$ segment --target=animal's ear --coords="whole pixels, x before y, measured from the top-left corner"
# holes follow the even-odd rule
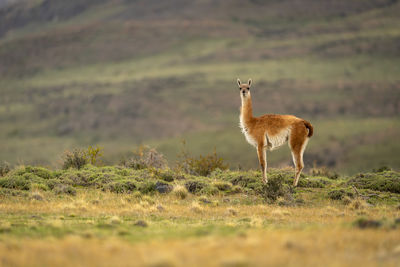
[[[239,88],[241,84],[241,82],[239,78],[238,77],[237,81]]]
[[[250,89],[252,83],[252,79],[250,78],[248,81],[248,85]]]

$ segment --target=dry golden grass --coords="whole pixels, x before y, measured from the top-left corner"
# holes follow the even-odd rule
[[[255,230],[241,235],[225,237],[217,237],[213,236],[178,240],[153,241],[136,244],[132,244],[116,239],[103,240],[70,236],[63,239],[37,240],[27,240],[23,242],[12,240],[0,243],[0,257],[4,265],[21,266],[154,266],[262,266],[270,265],[277,266],[361,266],[398,266],[400,254],[400,237],[399,232],[393,233],[385,231],[379,231],[343,229],[324,229],[317,232],[308,230],[285,230],[267,231]]]
[[[188,194],[184,200],[173,194],[135,197],[127,194],[114,194],[92,190],[78,191],[76,196],[57,196],[44,192],[39,192],[44,200],[37,200],[31,197],[2,197],[0,203],[0,265],[9,266],[264,266],[268,265],[281,266],[353,266],[357,265],[370,266],[396,266],[400,260],[400,229],[393,224],[394,219],[400,217],[400,211],[392,206],[383,205],[373,206],[363,205],[362,209],[332,201],[322,200],[316,205],[308,205],[289,207],[253,203],[248,203],[246,195],[204,197]],[[384,225],[376,229],[359,229],[352,223],[361,216],[374,220],[383,220]]]

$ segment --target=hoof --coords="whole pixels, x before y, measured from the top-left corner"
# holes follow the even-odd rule
[[[262,180],[263,184],[267,184],[268,182],[268,180],[266,179],[264,179]]]

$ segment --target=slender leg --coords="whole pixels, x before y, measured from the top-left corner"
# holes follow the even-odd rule
[[[303,158],[303,150],[299,151],[295,151],[297,152],[292,151],[293,163],[294,161],[295,169],[295,178],[293,184],[295,186],[297,186],[301,172],[304,167]]]
[[[267,184],[266,183],[268,182],[266,168],[267,168],[266,159],[266,151],[263,145],[262,146],[258,146],[257,151],[258,156],[263,176],[263,183]]]
[[[295,186],[297,186],[301,172],[302,171],[304,167],[303,158],[303,154],[308,142],[308,138],[307,136],[308,132],[305,127],[305,126],[301,124],[297,126],[292,128],[292,130],[289,142],[289,147],[291,148],[292,156],[295,167],[295,176],[293,184]]]

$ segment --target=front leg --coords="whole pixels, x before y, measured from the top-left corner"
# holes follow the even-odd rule
[[[257,150],[258,157],[262,172],[263,176],[263,183],[265,184],[268,182],[266,168],[267,168],[266,159],[266,150],[264,147],[264,145],[258,145]]]

